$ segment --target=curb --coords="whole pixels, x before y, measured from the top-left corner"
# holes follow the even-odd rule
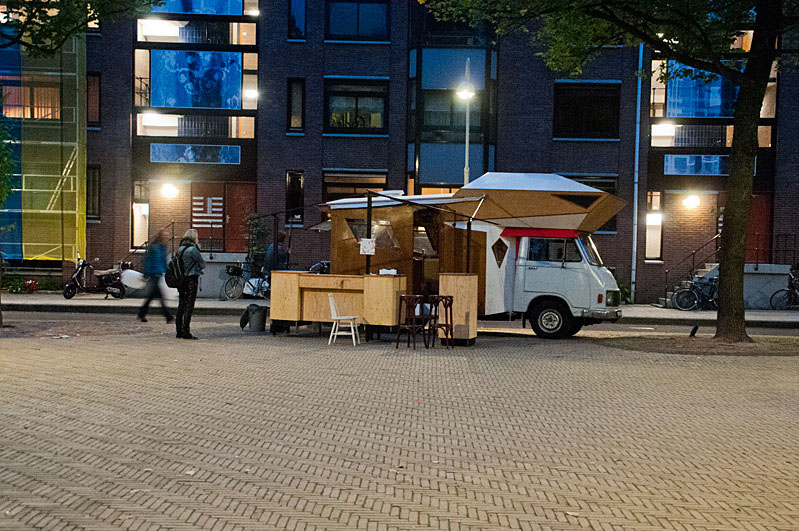
[[[138,306],[87,305],[72,306],[44,304],[32,304],[2,303],[2,310],[5,312],[37,312],[60,313],[111,314],[124,314],[137,315],[139,308]],[[200,307],[194,306],[193,315],[223,315],[240,316],[245,308],[214,308]]]
[[[63,304],[29,303],[2,303],[2,310],[10,312],[38,312],[61,313],[110,314],[124,314],[137,315],[139,306],[95,305],[82,305],[68,306]],[[616,324],[629,325],[647,325],[696,326],[707,327],[716,325],[716,319],[701,318],[693,319],[686,317],[672,318],[654,317],[622,317]],[[799,328],[799,321],[748,320],[746,324],[747,328],[763,328],[786,329]],[[218,316],[240,316],[245,308],[236,308],[202,307],[196,306],[193,315]],[[489,329],[480,332],[489,335],[530,335],[520,330],[518,333],[504,331],[500,332],[494,332]]]

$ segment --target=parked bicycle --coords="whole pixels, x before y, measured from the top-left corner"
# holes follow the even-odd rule
[[[676,290],[672,295],[672,303],[678,310],[688,311],[696,309],[717,309],[718,287],[718,277],[707,278],[701,277],[693,277],[690,286]]]
[[[788,283],[788,287],[776,291],[770,298],[770,305],[772,309],[779,310],[783,310],[799,305],[799,264],[790,269]]]
[[[223,289],[224,294],[227,299],[238,299],[244,294],[245,288],[249,288],[249,290],[254,297],[268,298],[269,284],[267,280],[261,277],[254,277],[252,276],[245,281],[244,278],[244,273],[249,271],[240,262],[236,265],[230,265],[226,266],[225,271],[230,277],[226,282]]]

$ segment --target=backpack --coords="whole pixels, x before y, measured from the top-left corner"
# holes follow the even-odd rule
[[[184,267],[182,258],[186,248],[184,248],[173,255],[167,265],[164,277],[167,286],[171,288],[178,288],[184,277]]]

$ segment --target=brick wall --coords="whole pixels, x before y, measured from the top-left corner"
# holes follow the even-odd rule
[[[662,263],[653,261],[644,261],[644,245],[639,246],[637,290],[637,303],[654,302],[662,296],[665,285],[665,270],[671,270],[669,282],[677,283],[680,279],[685,278],[691,267],[691,258],[679,266],[675,267],[677,263],[716,235],[719,195],[714,193],[704,193],[696,194],[700,199],[700,205],[693,209],[686,208],[682,203],[689,193],[670,193],[663,193],[662,219]],[[712,244],[696,255],[697,266],[701,265],[714,248]],[[646,233],[646,225],[642,224],[642,232]]]

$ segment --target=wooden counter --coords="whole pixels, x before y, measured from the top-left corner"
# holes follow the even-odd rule
[[[453,295],[453,325],[454,339],[458,342],[472,343],[477,336],[478,288],[478,276],[474,274],[448,273],[440,273],[439,278],[439,295]]]
[[[317,274],[288,271],[273,271],[272,276],[270,319],[277,321],[331,322],[330,308],[328,294],[333,293],[340,315],[359,315],[358,322],[370,325],[395,326],[397,322],[398,297],[406,292],[406,276],[372,275],[349,275]]]

